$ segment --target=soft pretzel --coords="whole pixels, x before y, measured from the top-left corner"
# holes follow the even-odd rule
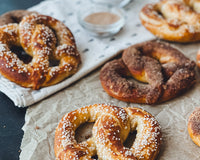
[[[93,156],[98,155],[98,158],[104,160],[129,160],[133,159],[142,160],[154,160],[157,156],[159,152],[161,145],[161,132],[159,124],[153,116],[147,112],[141,109],[128,107],[129,108],[120,108],[120,107],[103,104],[96,104],[84,107],[66,114],[61,120],[56,129],[55,135],[54,148],[55,154],[57,159],[64,160],[86,159],[88,160],[92,159]],[[76,142],[75,136],[75,132],[78,127],[85,122],[94,122],[94,125],[92,129],[92,136],[86,141],[79,143]],[[125,141],[128,136],[130,131],[131,132],[137,130],[136,138],[131,148],[130,149],[123,146],[123,142]]]
[[[195,65],[195,62],[191,61],[187,58],[178,50],[172,47],[168,44],[154,41],[146,42],[134,45],[124,50],[122,58],[115,60],[109,62],[103,66],[100,72],[100,77],[101,83],[105,91],[111,96],[120,100],[128,102],[138,103],[142,103],[151,104],[163,102],[175,97],[181,93],[185,90],[191,87],[195,82],[195,73],[194,69]],[[138,81],[133,81],[128,77],[133,77]]]
[[[199,108],[195,108],[195,109],[191,114],[188,121],[188,132],[191,138],[196,145],[200,146],[200,108],[198,107]]]
[[[5,25],[11,23],[20,23],[20,22],[24,16],[26,16],[32,14],[37,12],[35,12],[24,10],[13,10],[15,11],[11,11],[7,12],[0,16],[0,26]]]
[[[39,89],[40,87],[49,86],[57,83],[70,76],[76,72],[80,63],[80,56],[77,50],[74,38],[72,34],[68,28],[61,22],[49,16],[42,15],[36,14],[30,14],[32,15],[25,16],[19,24],[13,23],[6,25],[0,27],[0,72],[3,76],[12,81],[24,87],[29,87],[35,89]],[[32,61],[27,64],[20,60],[17,55],[9,49],[13,46],[22,46],[26,53],[32,56]],[[50,66],[50,60],[59,61],[58,66]]]
[[[197,59],[196,63],[199,68],[200,68],[200,48],[199,51],[197,52],[196,61]]]
[[[200,39],[200,1],[198,0],[161,0],[157,3],[153,4],[148,4],[144,6],[140,13],[140,18],[142,23],[146,29],[147,29],[156,36],[162,39],[178,42],[190,42],[199,41]]]

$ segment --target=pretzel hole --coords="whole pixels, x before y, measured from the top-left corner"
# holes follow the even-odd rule
[[[128,71],[122,71],[124,70],[118,72],[122,78],[124,78],[128,81],[138,84],[143,84],[144,85],[149,83],[144,81],[146,80],[139,81],[141,80],[138,80],[132,76],[130,72]]]
[[[13,46],[10,48],[11,52],[15,53],[20,60],[21,60],[26,64],[30,63],[32,59],[32,57],[25,52],[22,47],[17,46]]]
[[[52,67],[59,66],[60,62],[60,60],[51,59],[50,57],[49,62],[49,67]]]
[[[77,143],[81,143],[81,142],[85,141],[91,137],[92,137],[92,130],[94,123],[90,122],[87,122],[82,124],[76,129],[75,134],[75,138],[77,142]]]
[[[12,21],[12,23],[20,23],[21,19],[21,17],[14,16],[10,16],[10,18]]]
[[[131,76],[129,76],[125,78],[127,79],[127,80],[131,82],[135,82],[134,83],[139,85],[143,85],[146,86],[144,85],[149,83],[148,82],[140,81],[135,78]]]
[[[123,144],[124,146],[125,147],[130,149],[132,146],[136,138],[137,133],[136,129],[135,131],[129,133],[128,137],[127,138]]]
[[[163,14],[158,10],[156,10],[157,15],[160,17],[165,18]]]
[[[98,156],[96,155],[91,157],[91,158],[95,160],[98,160]]]

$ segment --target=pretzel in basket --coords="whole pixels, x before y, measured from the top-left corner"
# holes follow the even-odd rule
[[[200,39],[200,1],[198,0],[162,0],[157,3],[153,4],[148,4],[144,6],[140,13],[140,18],[142,23],[146,29],[147,29],[156,36],[162,39],[163,39],[176,42],[190,42],[199,41]]]
[[[32,15],[25,16],[19,24],[15,23],[11,23],[0,27],[0,72],[3,76],[12,81],[24,87],[29,87],[33,89],[38,89],[42,87],[49,86],[57,83],[70,76],[76,72],[80,63],[80,56],[77,50],[74,38],[72,34],[68,28],[61,22],[49,16],[42,15],[36,14],[30,14]],[[31,62],[27,64],[20,60],[16,54],[12,52],[11,47],[19,46],[23,47],[24,51],[32,57]],[[50,66],[50,60],[54,61],[58,61],[58,65],[54,66]]]
[[[159,125],[155,118],[150,114],[142,109],[129,107],[123,108],[118,107],[104,104],[96,104],[84,107],[66,114],[61,120],[56,129],[55,135],[54,148],[55,154],[57,159],[64,160],[76,160],[83,159],[92,160],[97,153],[99,159],[106,160],[123,160],[127,159],[140,160],[154,160],[157,156],[161,147],[161,130]],[[75,138],[75,132],[78,127],[85,122],[94,122],[94,125],[92,129],[92,137],[78,144]],[[123,146],[123,142],[125,141],[128,136],[130,131],[131,132],[137,129],[137,135],[135,141],[130,149]]]

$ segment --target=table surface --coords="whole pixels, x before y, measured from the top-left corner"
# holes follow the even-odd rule
[[[24,123],[24,119],[26,111],[26,109],[24,108],[19,108],[15,106],[14,105],[12,101],[4,94],[0,92],[0,160],[15,160],[19,159],[21,141],[23,136],[23,132],[21,129]],[[2,14],[8,11],[19,9],[26,9],[40,2],[42,0],[0,0],[1,5],[0,6],[0,14]]]

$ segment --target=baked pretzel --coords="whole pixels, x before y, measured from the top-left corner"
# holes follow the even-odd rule
[[[196,61],[197,59],[196,63],[199,68],[200,68],[200,50],[197,52]]]
[[[61,120],[56,129],[55,135],[54,148],[55,154],[57,159],[64,160],[74,160],[85,159],[89,160],[97,154],[99,159],[106,159],[113,160],[124,159],[150,160],[154,160],[157,156],[159,152],[161,145],[161,132],[159,124],[153,116],[145,111],[141,109],[128,107],[124,108],[103,104],[95,104],[88,106],[84,107],[66,114]],[[95,122],[92,131],[92,137],[78,144],[75,138],[75,132],[78,127],[85,122]],[[137,135],[135,141],[130,149],[123,146],[123,142],[125,141],[128,136],[130,131],[131,132],[137,129]]]
[[[68,28],[61,22],[49,16],[42,15],[36,14],[30,14],[32,15],[25,16],[19,24],[13,23],[6,25],[0,27],[0,72],[3,76],[12,81],[24,87],[29,87],[33,89],[39,89],[40,87],[49,86],[57,83],[70,76],[76,72],[80,63],[80,56],[77,50],[74,38],[72,34]],[[20,60],[17,55],[9,49],[13,46],[22,46],[25,52],[31,56],[32,56],[32,61],[27,64]],[[60,63],[56,66],[50,66],[50,60],[57,61]]]
[[[37,12],[35,12],[24,10],[13,10],[15,11],[11,11],[7,12],[0,16],[0,26],[5,25],[11,23],[20,23],[20,22],[24,16],[26,16],[32,14]]]
[[[190,42],[199,41],[200,39],[200,1],[198,0],[161,0],[157,3],[153,4],[148,4],[143,7],[140,13],[140,18],[142,23],[146,29],[147,29],[156,36],[162,39],[169,40],[167,41],[184,42]]]
[[[168,44],[154,41],[146,42],[134,45],[124,50],[122,58],[114,60],[109,62],[103,66],[100,72],[100,77],[101,83],[105,91],[111,96],[120,100],[128,102],[138,103],[142,103],[151,104],[163,102],[175,97],[181,93],[185,90],[191,87],[195,82],[195,73],[194,69],[195,65],[195,62],[191,61],[187,58],[178,50],[172,47]],[[138,81],[133,81],[133,80],[128,77],[132,77]],[[143,83],[137,82],[139,81]]]
[[[195,108],[195,109],[191,114],[189,117],[188,124],[188,132],[191,138],[196,145],[200,146],[200,108],[198,107],[199,108]]]

